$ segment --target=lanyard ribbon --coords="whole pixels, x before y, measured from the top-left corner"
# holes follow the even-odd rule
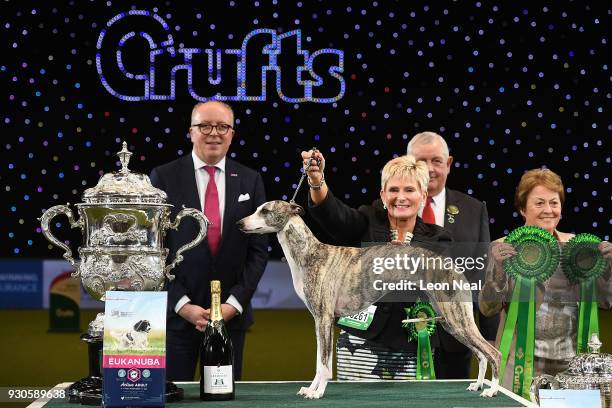
[[[534,369],[535,327],[535,295],[536,279],[517,277],[504,327],[500,345],[500,350],[502,357],[500,368],[500,381],[503,382],[504,375],[512,344],[513,337],[516,331],[516,340],[514,356],[514,367],[512,387],[513,392],[529,400],[529,392]],[[527,293],[528,299],[524,299]]]
[[[564,273],[571,282],[580,284],[580,292],[577,341],[577,354],[588,352],[588,343],[594,333],[599,334],[598,306],[596,301],[597,279],[604,274],[606,267],[606,262],[598,248],[601,241],[597,236],[586,233],[581,233],[569,240],[564,246],[561,264]]]
[[[418,330],[418,335],[417,339],[418,343],[417,348],[417,356],[416,379],[419,380],[432,380],[436,378],[434,369],[433,358],[429,336],[427,329]]]
[[[591,279],[580,283],[581,293],[579,307],[578,334],[577,345],[577,354],[588,352],[588,345],[593,333],[599,334],[599,329],[598,306],[596,300],[596,290],[595,279]]]

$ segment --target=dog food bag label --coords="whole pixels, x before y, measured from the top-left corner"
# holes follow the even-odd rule
[[[338,324],[357,329],[362,330],[367,330],[372,323],[377,306],[371,305],[366,309],[355,314],[354,315],[341,317],[338,321]]]
[[[227,365],[223,366],[203,366],[203,375],[208,381],[204,381],[204,392],[212,394],[223,394],[232,392],[233,378],[232,365]]]
[[[165,405],[166,314],[167,292],[145,292],[107,291],[106,295],[102,362],[103,372],[103,406],[108,407],[143,406],[160,407]]]

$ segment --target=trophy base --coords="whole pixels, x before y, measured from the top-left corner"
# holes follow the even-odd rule
[[[70,403],[79,403],[83,405],[96,406],[102,405],[102,382],[103,382],[102,378],[96,377],[86,377],[72,384],[68,389],[67,395]],[[184,390],[176,386],[173,382],[166,381],[165,403],[177,402],[184,399]]]
[[[166,384],[165,401],[167,403],[182,401],[184,398],[184,392],[183,388],[178,387],[172,382],[167,380]]]
[[[67,395],[70,403],[79,403],[85,405],[101,405],[102,401],[102,378],[98,377],[93,377],[86,377],[72,384],[68,389]]]

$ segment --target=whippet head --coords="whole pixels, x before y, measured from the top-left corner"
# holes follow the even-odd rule
[[[282,230],[290,219],[295,216],[302,216],[304,212],[303,208],[299,205],[279,200],[267,202],[259,206],[253,214],[237,222],[239,229],[246,233],[254,233],[261,234],[278,232]]]

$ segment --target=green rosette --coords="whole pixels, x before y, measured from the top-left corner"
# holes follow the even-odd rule
[[[562,269],[567,278],[573,283],[580,283],[597,278],[603,275],[606,267],[606,262],[597,246],[603,241],[595,235],[584,233],[580,233],[564,244],[561,260]]]
[[[417,339],[417,360],[416,379],[423,380],[435,379],[435,373],[431,346],[429,338],[434,332],[436,328],[436,320],[430,320],[425,322],[407,323],[404,326],[408,333],[408,341]],[[409,319],[422,318],[432,318],[437,315],[430,304],[426,302],[417,302],[410,308],[406,308],[405,310]]]
[[[505,322],[500,345],[500,350],[502,357],[500,368],[500,381],[503,381],[504,374],[511,349],[513,339],[516,333],[516,340],[514,350],[514,372],[510,373],[513,379],[512,388],[513,392],[526,398],[530,398],[529,390],[534,370],[535,328],[535,292],[536,284],[546,281],[555,271],[559,265],[560,253],[558,243],[552,234],[541,228],[533,226],[524,226],[514,230],[506,237],[505,242],[512,244],[518,254],[502,262],[504,270],[515,282]]]
[[[606,263],[597,246],[602,242],[597,236],[586,233],[577,235],[568,241],[563,248],[561,263],[564,274],[574,284],[580,283],[580,292],[578,328],[577,337],[577,354],[588,351],[588,342],[593,333],[599,333],[598,308],[596,298],[596,279],[604,274],[606,267]]]
[[[555,271],[559,265],[560,255],[559,247],[556,239],[551,233],[539,227],[533,226],[523,226],[514,230],[506,237],[505,242],[512,244],[517,252],[517,255],[505,260],[503,263],[504,271],[515,280],[519,277],[526,279],[534,279],[539,283],[546,281]]]

